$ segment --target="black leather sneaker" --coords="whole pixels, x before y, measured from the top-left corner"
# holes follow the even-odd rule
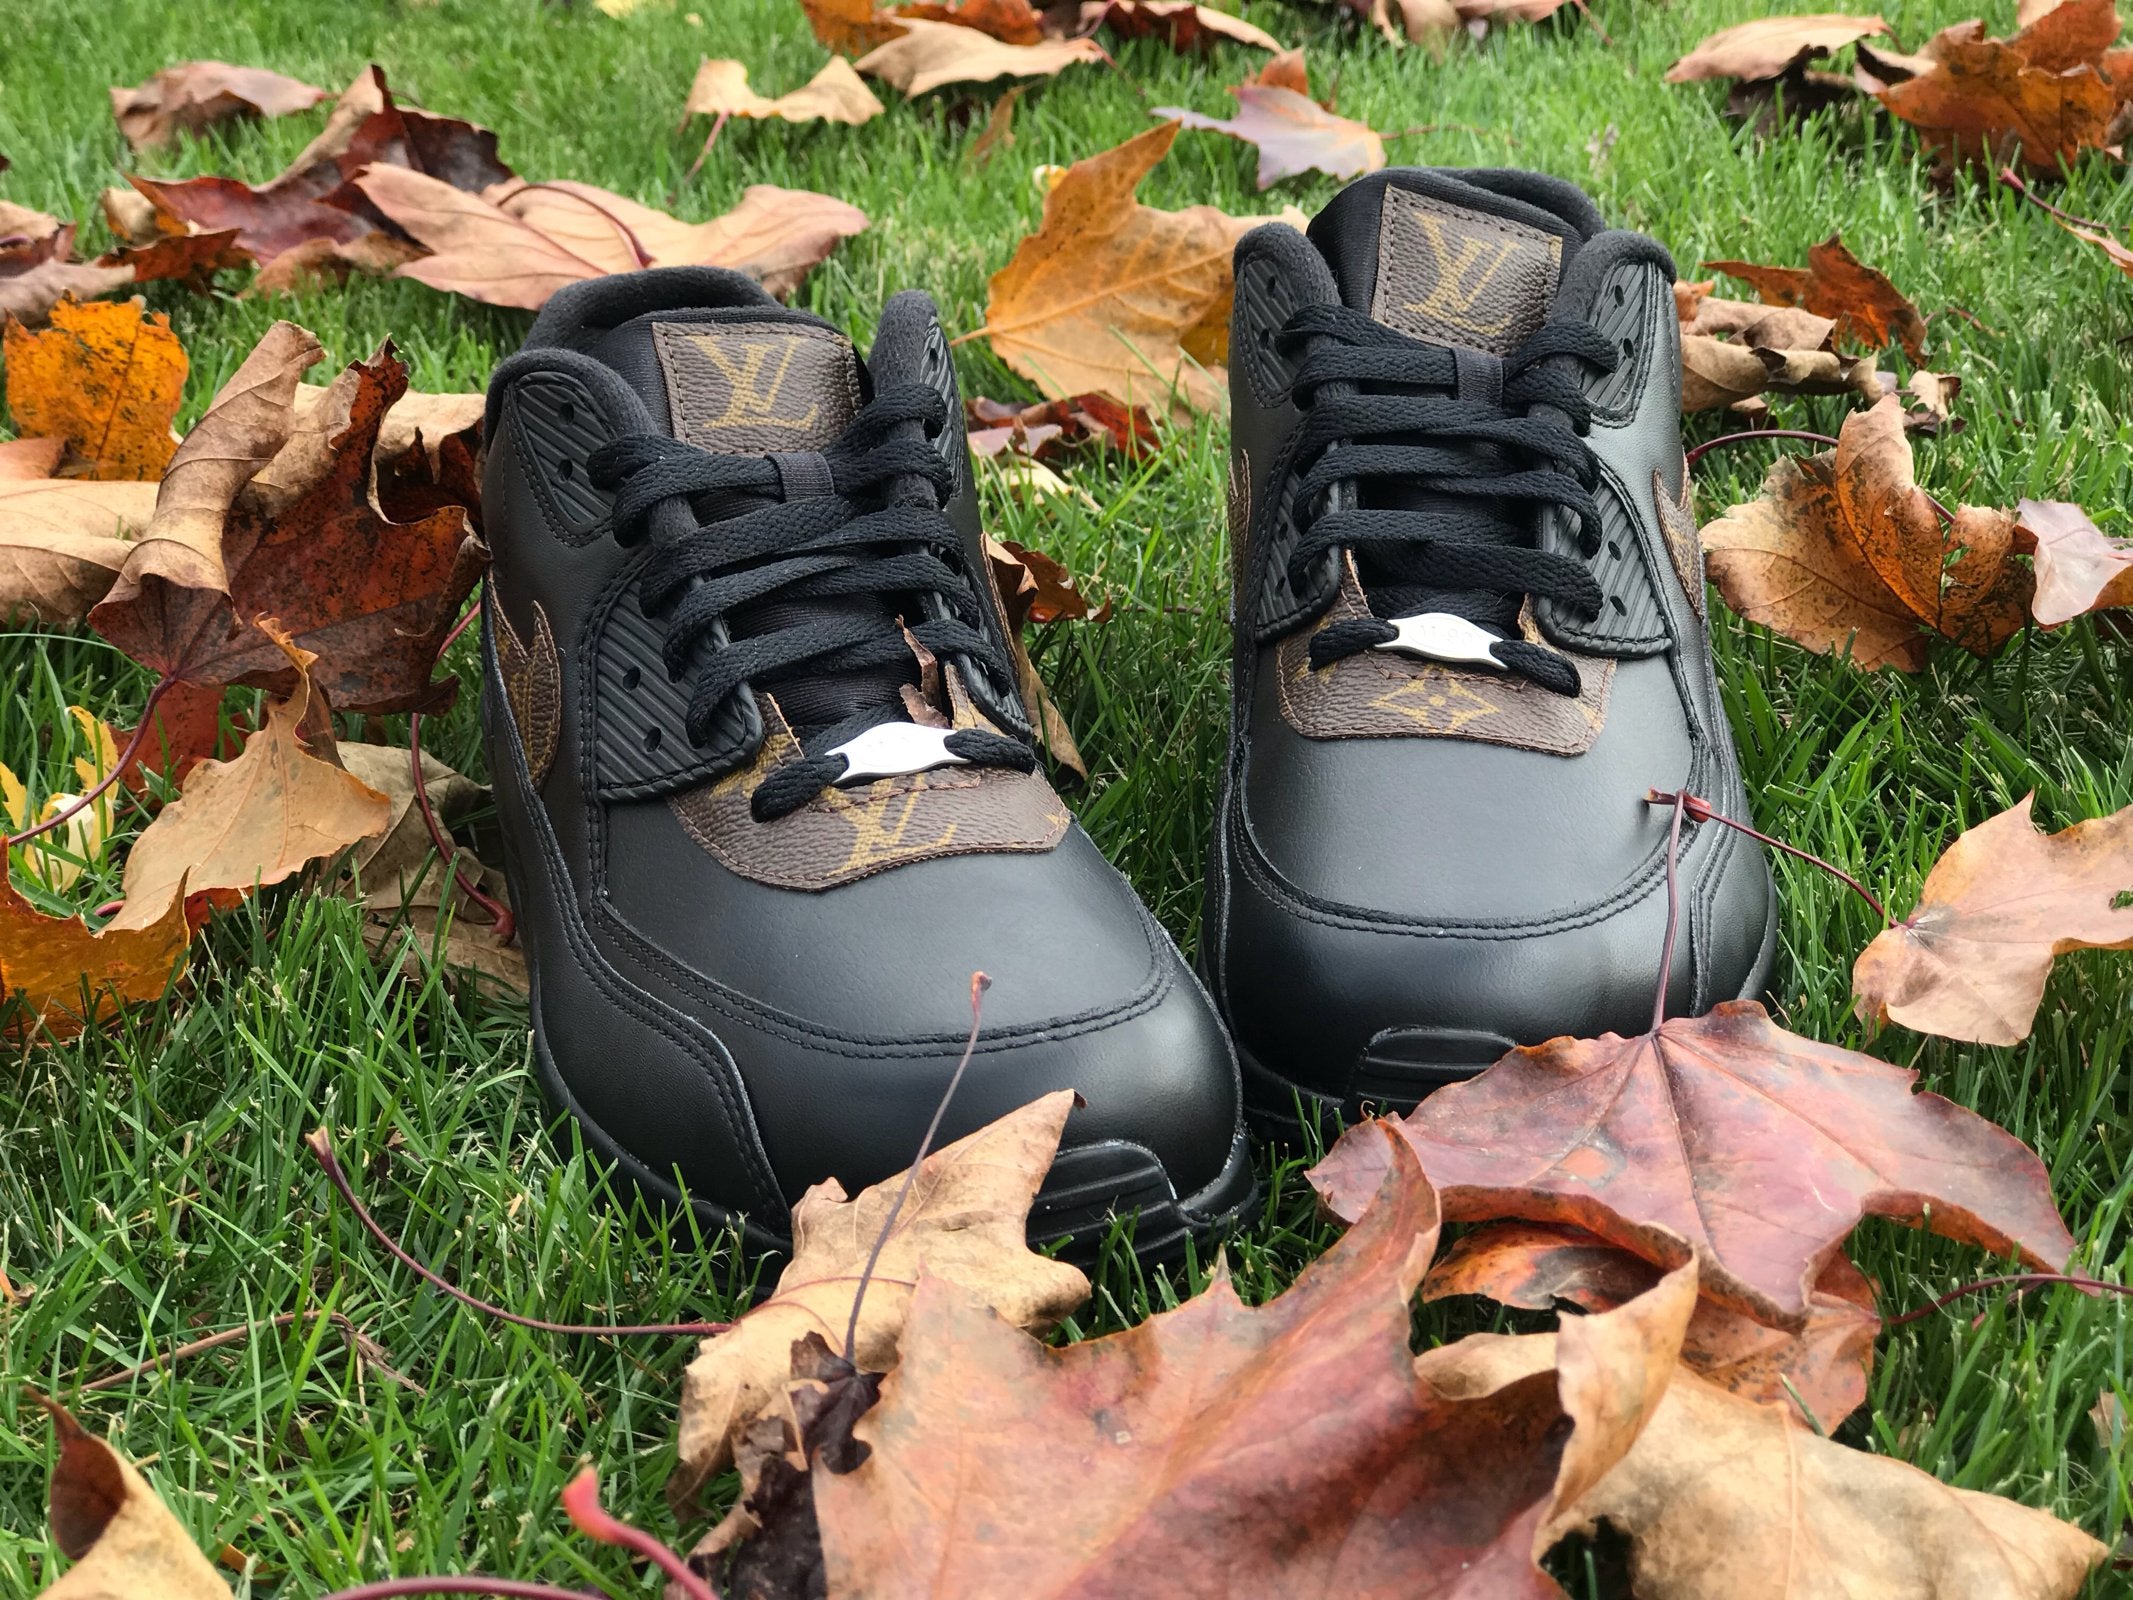
[[[716,1222],[743,1221],[752,1246],[784,1248],[792,1200],[832,1175],[853,1192],[909,1165],[968,1034],[970,973],[991,974],[977,1053],[943,1124],[945,1142],[1059,1087],[1083,1095],[1031,1226],[1033,1239],[1086,1245],[1116,1213],[1138,1213],[1136,1248],[1158,1254],[1242,1208],[1252,1189],[1233,1059],[1204,989],[1036,769],[981,538],[956,382],[931,300],[913,292],[889,300],[867,358],[823,320],[781,307],[744,276],[674,268],[601,279],[557,293],[489,390],[485,517],[494,557],[484,605],[484,724],[525,954],[539,1072],[596,1150],[657,1197],[687,1196]]]
[[[1215,992],[1237,1043],[1254,1121],[1293,1129],[1298,1111],[1407,1107],[1435,1087],[1473,1074],[1519,1043],[1649,1027],[1664,939],[1666,810],[1645,805],[1647,790],[1685,788],[1744,816],[1738,763],[1712,674],[1700,550],[1680,443],[1678,335],[1669,255],[1646,236],[1611,230],[1574,186],[1527,172],[1404,169],[1381,172],[1344,189],[1308,228],[1262,227],[1239,242],[1231,350],[1235,661],[1232,746],[1212,856],[1205,937]],[[1766,863],[1750,841],[1715,825],[1687,828],[1680,866],[1682,909],[1668,1004],[1678,1014],[1763,989],[1775,946],[1774,902]]]

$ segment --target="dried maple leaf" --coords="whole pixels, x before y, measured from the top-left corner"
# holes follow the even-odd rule
[[[1763,1403],[1804,1406],[1813,1425],[1827,1433],[1865,1401],[1879,1321],[1870,1284],[1841,1252],[1825,1268],[1810,1295],[1809,1323],[1799,1335],[1766,1327],[1709,1299],[1699,1299],[1684,1336],[1681,1358],[1686,1366],[1729,1391]],[[1609,1311],[1653,1289],[1662,1275],[1657,1267],[1578,1228],[1542,1223],[1496,1222],[1469,1231],[1433,1266],[1422,1291],[1425,1301],[1471,1293],[1524,1309],[1553,1310],[1560,1301],[1591,1311]]]
[[[878,16],[875,0],[800,0],[803,11],[817,40],[840,54],[858,56],[895,37],[898,31],[897,23]]]
[[[1925,664],[1928,629],[1981,656],[1989,655],[2024,624],[2034,576],[2016,557],[2015,519],[2007,512],[1960,506],[1945,529],[1933,501],[1916,484],[1902,405],[1893,395],[1845,419],[1835,452],[1781,460],[1773,467],[1757,500],[1734,507],[1702,530],[1710,575],[1733,610],[1819,652],[1850,650],[1854,665],[1916,671]]]
[[[49,478],[62,453],[64,440],[27,439],[0,445],[0,618],[32,617],[48,626],[79,621],[107,593],[131,551],[130,537],[148,522],[158,493],[154,484]]]
[[[1103,48],[1090,38],[1048,39],[1033,45],[1006,44],[975,29],[938,21],[899,19],[902,33],[857,60],[856,70],[882,79],[911,98],[948,84],[981,83],[1008,76],[1020,78],[1052,77],[1074,64],[1106,61]]]
[[[189,362],[165,315],[146,313],[141,300],[116,303],[59,303],[52,308],[50,328],[36,332],[10,321],[5,332],[6,400],[18,429],[27,434],[62,439],[86,465],[80,476],[103,480],[155,480],[161,476],[177,444],[171,425],[181,399]]]
[[[895,18],[945,22],[978,30],[1002,42],[1017,45],[1034,45],[1048,37],[1044,19],[1027,0],[916,0],[912,3],[895,5],[889,14]]]
[[[2102,608],[2133,606],[2133,546],[2106,536],[2077,504],[2024,500],[2017,504],[2016,546],[2032,555],[2037,589],[2031,607],[2033,618],[2042,626],[2053,627]]]
[[[1026,1240],[1028,1210],[1053,1160],[1074,1096],[1059,1090],[926,1157],[883,1246],[862,1304],[852,1356],[861,1369],[880,1372],[894,1365],[916,1282],[952,1284],[986,1304],[1008,1326],[1044,1331],[1087,1299],[1089,1283],[1074,1266],[1030,1252]],[[679,1462],[668,1495],[678,1505],[727,1464],[742,1433],[786,1388],[795,1340],[810,1332],[822,1333],[841,1350],[861,1272],[896,1204],[906,1176],[898,1173],[849,1200],[833,1178],[810,1188],[793,1210],[793,1254],[772,1296],[742,1317],[729,1332],[705,1339],[683,1382]]]
[[[2045,836],[2032,827],[2032,796],[1961,835],[1929,872],[1913,913],[1872,940],[1855,963],[1853,981],[1860,1015],[1963,1041],[2009,1046],[2028,1036],[2055,956],[2076,949],[2133,949],[2133,904],[2124,903],[2133,886],[2133,807]]]
[[[71,259],[76,229],[46,214],[0,201],[0,324],[11,318],[31,326],[42,326],[56,304],[68,296],[87,301],[133,282],[131,267],[79,263]]]
[[[1759,265],[1733,260],[1705,262],[1704,269],[1724,272],[1749,282],[1767,305],[1800,308],[1834,322],[1836,333],[1872,349],[1897,341],[1914,364],[1925,360],[1925,321],[1914,305],[1880,272],[1856,260],[1837,234],[1810,249],[1806,269]]]
[[[23,1018],[62,1039],[80,1032],[88,1016],[100,1021],[112,1015],[119,1004],[158,1000],[182,972],[192,933],[182,902],[174,897],[162,916],[138,928],[92,932],[79,918],[53,918],[36,911],[0,876],[0,1004],[21,1004]]]
[[[372,454],[375,471],[374,489],[379,508],[392,523],[418,522],[443,506],[463,506],[478,532],[480,525],[481,470],[480,457],[486,398],[482,393],[429,393],[409,389],[384,414]],[[297,428],[315,430],[326,425],[330,387],[301,384],[294,391],[294,412]]]
[[[1882,91],[1878,97],[1894,115],[1916,127],[1925,146],[1951,162],[1998,165],[2017,159],[2040,176],[2053,176],[2085,150],[2105,147],[2133,80],[2123,61],[2108,58],[2120,27],[2113,0],[2065,0],[2005,40],[1986,38],[1982,21],[1960,24],[1936,36],[1925,49],[1931,68]]]
[[[1867,37],[1892,33],[1883,17],[1840,14],[1807,14],[1758,18],[1718,30],[1677,61],[1666,73],[1667,82],[1677,83],[1713,79],[1760,81],[1779,77],[1811,60]]]
[[[1756,1404],[1684,1371],[1675,1374],[1625,1458],[1578,1499],[1572,1520],[1590,1534],[1603,1522],[1630,1541],[1630,1581],[1639,1600],[1833,1600],[1856,1595],[1914,1600],[2072,1600],[2107,1552],[2102,1544],[2046,1513],[1991,1495],[1946,1486],[1911,1465],[1821,1439],[1781,1407]],[[1478,1335],[1421,1358],[1424,1378],[1448,1397],[1470,1402],[1532,1379],[1563,1362],[1559,1344],[1576,1324],[1557,1334]]]
[[[641,267],[692,264],[727,266],[756,276],[775,293],[788,293],[842,240],[866,229],[865,213],[831,196],[752,185],[734,211],[704,224],[691,224],[591,185],[563,181],[500,187],[478,196],[406,169],[380,166],[369,169],[354,180],[369,201],[432,252],[397,268],[398,275],[491,304],[536,309],[564,284]]]
[[[286,655],[249,622],[273,615],[297,642],[320,658],[315,678],[338,710],[433,709],[449,701],[455,684],[430,681],[436,655],[484,561],[463,509],[448,505],[411,524],[385,518],[371,492],[373,452],[383,419],[406,385],[406,373],[387,345],[372,362],[352,364],[311,418],[299,422],[293,401],[300,375],[320,354],[315,338],[288,323],[276,324],[230,380],[174,457],[155,511],[111,593],[92,613],[92,625],[129,654],[167,677],[204,685],[244,682],[283,688],[290,683]]]
[[[1250,81],[1264,86],[1284,88],[1301,95],[1310,96],[1309,77],[1303,47],[1279,52],[1261,68],[1260,72]]]
[[[1276,38],[1241,18],[1189,0],[1085,0],[1081,7],[1079,32],[1088,33],[1102,26],[1126,38],[1160,37],[1175,50],[1212,49],[1218,39],[1278,53],[1284,48]]]
[[[1091,393],[1027,406],[1015,406],[978,397],[965,402],[970,449],[981,460],[1008,453],[1046,459],[1066,454],[1071,447],[1097,441],[1133,460],[1144,459],[1159,447],[1159,436],[1153,419],[1143,407],[1126,407],[1104,395]]]
[[[253,257],[239,246],[237,229],[214,231],[195,231],[161,237],[146,244],[120,247],[99,258],[95,265],[101,268],[127,268],[134,282],[177,281],[201,294],[212,290],[214,273],[251,266]]]
[[[260,630],[284,653],[297,678],[291,698],[269,703],[265,725],[249,736],[235,761],[201,761],[181,792],[133,842],[124,870],[124,902],[109,924],[111,930],[143,928],[158,923],[189,893],[227,889],[241,894],[285,880],[306,865],[383,831],[390,824],[390,801],[334,762],[312,752],[301,732],[312,709],[311,654],[292,646],[287,636],[264,620]]]
[[[1061,175],[1046,198],[1042,224],[991,279],[984,333],[997,356],[1053,399],[1096,390],[1129,404],[1161,398],[1205,410],[1219,405],[1224,389],[1228,318],[1233,294],[1231,252],[1241,235],[1275,218],[1234,218],[1205,205],[1174,213],[1141,205],[1134,197],[1140,182],[1167,153],[1180,127],[1173,121],[1074,165]]]
[[[1220,132],[1255,146],[1259,152],[1257,187],[1263,191],[1282,179],[1315,170],[1343,179],[1384,167],[1387,158],[1381,136],[1365,124],[1333,114],[1308,97],[1289,89],[1248,83],[1231,88],[1239,103],[1236,116],[1223,120],[1176,108],[1156,108],[1151,114],[1179,122],[1186,127]]]
[[[136,1469],[111,1446],[88,1435],[64,1408],[30,1391],[52,1418],[61,1450],[50,1485],[49,1518],[54,1542],[75,1566],[42,1593],[46,1600],[230,1600],[230,1589]]]
[[[1246,1308],[1220,1269],[1206,1292],[1125,1332],[1060,1348],[1046,1347],[974,1306],[951,1285],[928,1277],[914,1295],[900,1362],[853,1431],[865,1454],[852,1471],[813,1474],[828,1593],[878,1600],[906,1597],[1338,1595],[1360,1600],[1537,1600],[1562,1593],[1536,1564],[1554,1525],[1628,1450],[1664,1391],[1695,1287],[1688,1270],[1625,1311],[1587,1319],[1564,1335],[1560,1367],[1474,1401],[1442,1399],[1424,1382],[1410,1353],[1410,1299],[1436,1241],[1436,1208],[1414,1159],[1377,1124],[1355,1130],[1385,1146],[1384,1182],[1361,1223],[1268,1305]]]
[[[110,90],[113,112],[123,134],[136,151],[157,148],[179,133],[196,134],[217,123],[243,117],[275,117],[308,110],[328,98],[327,92],[276,72],[213,61],[187,61],[165,68],[137,87]]]
[[[1695,1257],[1703,1293],[1775,1327],[1800,1330],[1809,1315],[1808,1291],[1865,1214],[1917,1221],[1935,1232],[2060,1271],[2074,1244],[2052,1204],[2042,1161],[2014,1136],[1937,1094],[1913,1095],[1914,1072],[1780,1030],[1753,1002],[1730,1002],[1697,1019],[1669,1019],[1648,1035],[1556,1040],[1515,1050],[1474,1079],[1437,1091],[1395,1126],[1420,1157],[1450,1220],[1518,1219],[1571,1224],[1667,1267]],[[1345,1137],[1308,1176],[1330,1211],[1351,1221],[1380,1183],[1385,1156],[1381,1139]]]
[[[797,124],[821,120],[853,125],[863,124],[885,109],[845,58],[835,55],[805,86],[772,100],[751,89],[746,66],[737,60],[705,58],[700,65],[684,109],[684,116],[707,115],[715,117],[774,118]]]
[[[2053,218],[2064,231],[2102,250],[2113,265],[2124,274],[2133,275],[2133,250],[2116,238],[2079,225],[2062,218]],[[5,282],[0,282],[0,295],[5,293]]]

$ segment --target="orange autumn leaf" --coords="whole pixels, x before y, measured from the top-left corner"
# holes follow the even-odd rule
[[[1853,981],[1859,1014],[1949,1038],[1995,1045],[2013,1045],[2029,1035],[2055,956],[2079,949],[2133,949],[2133,811],[2133,807],[2046,836],[2031,825],[2032,795],[1961,835],[1929,872],[1912,915],[1875,937],[1855,962]]]
[[[1884,274],[1859,262],[1835,234],[1810,249],[1806,269],[1759,265],[1734,259],[1704,262],[1705,270],[1721,271],[1750,283],[1768,306],[1797,307],[1832,321],[1840,338],[1850,338],[1871,349],[1893,342],[1899,343],[1914,364],[1925,360],[1925,319]]]
[[[894,20],[884,20],[877,12],[876,0],[800,0],[801,7],[817,40],[841,55],[858,56],[896,36],[899,30]]]
[[[1840,14],[1808,14],[1757,17],[1712,33],[1670,67],[1665,80],[1674,84],[1713,79],[1734,79],[1753,83],[1777,78],[1812,59],[1871,36],[1888,34],[1891,30],[1883,17]]]
[[[180,798],[165,807],[133,843],[124,872],[125,901],[109,926],[115,929],[143,927],[157,922],[187,893],[227,889],[240,894],[285,880],[306,865],[383,831],[391,821],[391,802],[332,761],[312,752],[301,732],[312,712],[311,654],[297,648],[267,620],[259,628],[285,655],[297,679],[292,697],[269,704],[265,726],[250,735],[234,761],[202,761],[187,779]]]
[[[0,1005],[21,1004],[23,1018],[62,1038],[78,1034],[87,1019],[101,1020],[113,1014],[119,1004],[158,1000],[181,972],[192,932],[181,896],[173,893],[159,915],[134,928],[91,931],[80,918],[46,916],[27,902],[0,877]],[[85,1008],[84,985],[90,998]]]
[[[2045,1165],[2016,1137],[1942,1096],[1913,1093],[1916,1073],[1782,1030],[1754,1002],[1726,1002],[1703,1017],[1670,1019],[1643,1036],[1559,1039],[1514,1051],[1473,1079],[1437,1090],[1395,1126],[1436,1186],[1448,1221],[1521,1220],[1573,1225],[1666,1268],[1696,1258],[1702,1294],[1771,1326],[1797,1332],[1808,1324],[1811,1289],[1865,1215],[1888,1216],[2055,1271],[2064,1269],[2074,1242],[2054,1207]],[[1382,1180],[1383,1142],[1355,1129],[1307,1176],[1334,1215],[1352,1220]]]
[[[89,465],[83,476],[105,480],[153,481],[161,477],[178,443],[170,428],[182,397],[189,362],[165,315],[146,313],[141,300],[122,302],[61,302],[51,308],[51,327],[35,332],[10,319],[5,332],[6,400],[19,432],[63,440]]]
[[[945,22],[977,30],[1003,42],[1018,45],[1035,45],[1047,37],[1043,18],[1032,8],[1031,0],[913,0],[893,7],[890,14],[895,18]]]
[[[1854,665],[1917,671],[1926,661],[1927,629],[1981,656],[1990,654],[2023,625],[2034,588],[2032,572],[2016,558],[2015,518],[2003,511],[1961,506],[1945,528],[1930,498],[1916,484],[1902,403],[1892,395],[1845,420],[1834,452],[1781,460],[1770,470],[1759,499],[1734,507],[1702,530],[1710,575],[1733,610],[1818,652],[1850,651]]]

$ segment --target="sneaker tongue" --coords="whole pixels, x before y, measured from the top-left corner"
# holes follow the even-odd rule
[[[861,366],[851,341],[825,323],[735,308],[657,312],[620,325],[606,334],[594,353],[631,383],[658,421],[676,438],[717,453],[757,456],[822,450],[851,423],[861,405]],[[788,724],[802,740],[869,710],[901,715],[900,684],[918,682],[915,660],[910,667],[802,674],[767,684]],[[885,597],[855,595],[820,599],[778,599],[738,609],[727,617],[728,632],[737,640],[811,623],[858,618],[892,624],[897,610]],[[715,520],[703,536],[718,538]]]
[[[1576,226],[1539,208],[1443,174],[1410,168],[1388,172],[1343,190],[1312,223],[1308,234],[1329,262],[1345,302],[1400,333],[1435,344],[1508,354],[1541,326],[1550,313],[1566,260],[1581,239]]]

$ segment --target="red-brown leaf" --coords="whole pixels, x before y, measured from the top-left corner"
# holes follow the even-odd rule
[[[1925,360],[1925,320],[1884,274],[1856,260],[1837,234],[1810,249],[1806,269],[1766,266],[1736,260],[1706,261],[1704,269],[1722,271],[1751,283],[1766,305],[1796,307],[1833,321],[1838,335],[1873,349],[1898,341],[1914,364]]]
[[[219,122],[244,117],[275,117],[307,110],[329,97],[325,91],[272,71],[211,61],[188,61],[163,69],[137,87],[110,90],[113,112],[123,134],[136,151],[159,147],[179,131],[194,135]]]
[[[1664,1266],[1697,1259],[1703,1293],[1771,1325],[1798,1331],[1809,1318],[1809,1290],[1864,1215],[1889,1216],[2053,1270],[2063,1269],[2074,1244],[2051,1201],[2048,1174],[2036,1155],[2012,1135],[1941,1096],[1911,1092],[1917,1073],[1789,1033],[1752,1002],[1731,1002],[1698,1019],[1670,1019],[1651,1035],[1558,1040],[1514,1051],[1475,1079],[1437,1091],[1397,1125],[1436,1186],[1448,1220],[1520,1219],[1572,1224]],[[1382,1179],[1383,1141],[1346,1136],[1309,1177],[1336,1216],[1354,1219]]]

